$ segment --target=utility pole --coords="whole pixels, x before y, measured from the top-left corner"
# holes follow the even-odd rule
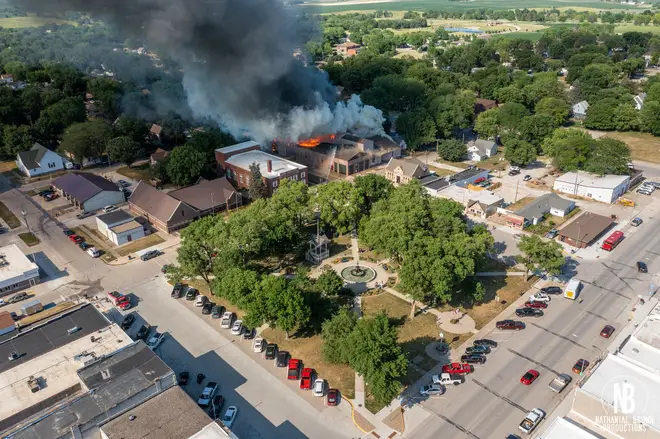
[[[517,201],[518,192],[519,182],[520,180],[518,180],[516,186],[516,190],[514,200],[514,205]]]
[[[21,205],[21,213],[24,219],[24,221],[28,229],[28,232],[31,233],[32,233],[28,222],[27,219],[27,213],[23,207],[23,205]]]

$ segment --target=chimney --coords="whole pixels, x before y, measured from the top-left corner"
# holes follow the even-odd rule
[[[267,160],[267,172],[270,173],[272,172],[272,160],[268,159],[270,160]]]

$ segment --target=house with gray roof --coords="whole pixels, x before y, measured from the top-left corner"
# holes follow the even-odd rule
[[[66,159],[55,152],[48,149],[36,142],[31,149],[27,151],[19,152],[17,155],[16,163],[19,170],[28,177],[32,177],[65,169],[70,162]]]
[[[573,116],[577,119],[583,119],[586,117],[589,106],[589,103],[585,100],[573,105],[572,110]]]
[[[472,161],[481,161],[493,156],[497,153],[497,146],[494,141],[481,139],[477,139],[477,140],[469,142],[467,146],[468,155],[468,159]]]
[[[413,158],[407,159],[391,158],[385,168],[385,177],[393,183],[396,184],[405,184],[415,179],[421,179],[429,174],[427,166],[417,159]]]
[[[122,203],[125,201],[124,193],[115,183],[99,175],[86,172],[70,172],[55,179],[52,184],[53,188],[59,193],[59,195],[68,199],[75,206],[86,212],[98,210],[106,206]]]
[[[508,225],[514,228],[522,229],[531,225],[535,225],[541,222],[546,214],[560,217],[564,217],[570,213],[575,207],[575,202],[570,200],[565,199],[553,193],[549,193],[539,197],[530,203],[508,215],[506,219]]]
[[[643,107],[647,94],[643,92],[633,97],[634,101],[635,109],[640,111]]]

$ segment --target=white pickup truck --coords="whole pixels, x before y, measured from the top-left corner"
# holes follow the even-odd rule
[[[546,415],[544,411],[538,408],[533,408],[528,414],[519,425],[519,429],[524,433],[529,434],[536,428],[545,417]]]
[[[460,375],[447,373],[442,373],[439,375],[433,375],[432,379],[433,383],[445,385],[449,385],[452,384],[456,386],[465,382],[465,377]]]
[[[560,374],[553,380],[549,384],[549,388],[556,393],[560,393],[572,380],[571,376],[564,374]]]

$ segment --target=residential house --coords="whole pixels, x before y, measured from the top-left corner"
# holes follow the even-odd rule
[[[589,246],[606,232],[615,223],[611,218],[589,212],[585,212],[580,215],[573,221],[559,230],[557,237],[561,241],[574,247],[583,248]]]
[[[169,152],[161,148],[158,148],[150,157],[150,165],[153,166],[157,163],[165,159],[169,154]]]
[[[479,191],[473,194],[475,195],[470,195],[465,206],[466,213],[483,218],[489,217],[497,212],[497,208],[502,206],[504,202],[502,197],[492,192],[486,191]]]
[[[634,101],[635,109],[640,111],[643,107],[647,94],[643,92],[635,96],[634,97]]]
[[[475,101],[474,110],[474,112],[475,116],[481,113],[490,109],[497,108],[497,101],[488,99],[477,98]]]
[[[537,198],[531,203],[506,216],[506,221],[508,226],[518,229],[522,229],[531,225],[535,225],[541,222],[546,214],[560,217],[564,217],[575,208],[575,202],[570,200],[564,199],[553,193],[548,193]]]
[[[613,203],[629,189],[631,177],[626,175],[606,175],[600,176],[585,172],[568,172],[555,179],[553,190],[559,192],[578,196],[606,203]],[[635,178],[639,178],[639,174],[635,174]]]
[[[586,117],[589,106],[588,101],[584,100],[574,105],[573,104],[572,111],[573,116],[577,119],[583,119]]]
[[[33,177],[65,169],[70,162],[57,153],[46,148],[36,142],[30,150],[21,152],[17,154],[16,164],[19,170],[29,177]]]
[[[200,216],[204,216],[226,210],[235,209],[243,205],[243,200],[242,194],[234,188],[226,178],[222,177],[211,180],[200,179],[196,184],[188,187],[168,192],[168,195],[192,207],[198,211]]]
[[[142,224],[136,221],[134,217],[127,212],[120,209],[109,213],[97,216],[96,221],[98,231],[105,236],[116,245],[122,245],[144,237],[146,233]]]
[[[94,211],[109,205],[119,204],[125,201],[124,193],[115,183],[101,176],[95,174],[84,172],[70,172],[55,179],[51,184],[58,194],[72,202],[74,206],[86,212]]]
[[[162,128],[161,126],[156,124],[152,124],[152,125],[149,132],[149,136],[153,139],[159,142],[162,140],[161,137]]]
[[[128,201],[130,211],[137,215],[141,216],[149,223],[157,229],[166,233],[171,233],[184,227],[194,220],[199,217],[199,212],[195,209],[187,204],[170,196],[170,195],[155,188],[144,181],[140,181],[133,191]]]
[[[335,46],[337,53],[345,57],[349,57],[354,56],[358,54],[362,45],[348,41],[343,43],[342,43]]]
[[[477,139],[477,140],[469,142],[467,146],[468,155],[468,159],[472,161],[479,161],[484,160],[493,156],[497,153],[497,145],[494,141],[481,139]]]
[[[249,188],[251,175],[250,166],[255,164],[259,167],[267,192],[267,196],[271,196],[277,189],[281,180],[287,179],[307,183],[308,174],[306,166],[260,150],[260,145],[252,140],[238,144],[217,149],[215,153],[219,169],[237,188]]]
[[[414,158],[410,159],[401,159],[391,158],[385,169],[385,177],[393,183],[396,184],[405,184],[415,179],[420,179],[428,175],[428,167],[423,163],[417,159]]]

